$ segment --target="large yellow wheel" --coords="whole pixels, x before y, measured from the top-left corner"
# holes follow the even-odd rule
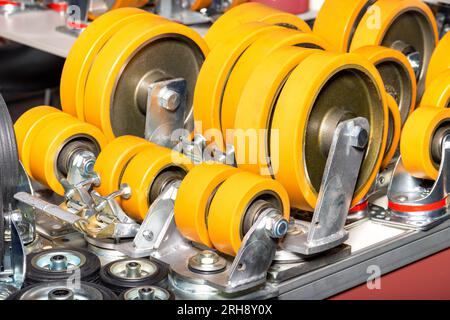
[[[170,182],[183,179],[189,169],[189,161],[186,157],[182,162],[178,161],[174,161],[175,151],[161,147],[155,144],[148,144],[150,145],[138,153],[135,157],[130,160],[123,173],[121,182],[129,185],[131,189],[131,196],[127,199],[121,201],[122,207],[129,216],[139,222],[143,221],[151,204]],[[183,157],[179,155],[180,159]]]
[[[314,23],[313,32],[325,39],[339,52],[349,52],[351,41],[353,37],[354,31],[362,16],[367,10],[371,2],[368,0],[326,0],[320,10]]]
[[[421,106],[431,106],[445,108],[450,108],[450,69],[443,72],[432,81],[426,89],[424,93],[423,97],[421,101]]]
[[[398,105],[394,98],[391,95],[387,94],[387,102],[389,110],[388,134],[387,141],[386,150],[381,165],[381,169],[385,168],[389,165],[393,158],[397,150],[399,144],[401,132],[402,123],[401,122],[401,118]]]
[[[205,133],[209,130],[216,130],[219,137],[215,137],[214,141],[218,144],[219,148],[223,148],[223,140],[221,133],[221,108],[224,91],[229,77],[236,63],[247,48],[259,38],[264,35],[274,30],[281,30],[282,28],[264,23],[256,22],[252,22],[241,26],[229,39],[216,47],[207,57],[198,77],[194,97],[194,116],[196,121],[201,121],[202,129],[201,133]],[[218,141],[221,137],[222,141]]]
[[[125,168],[131,159],[137,154],[149,146],[150,142],[138,137],[130,136],[123,136],[118,138],[117,138],[108,144],[99,155],[94,166],[94,171],[99,175],[101,183],[96,189],[101,195],[106,196],[118,190],[120,186],[120,182]]]
[[[52,120],[71,116],[53,107],[47,106],[39,106],[31,109],[21,115],[14,125],[14,128],[17,142],[19,157],[28,175],[33,178],[30,168],[30,152],[36,137],[42,129],[47,127],[47,123]]]
[[[305,58],[291,74],[280,94],[272,121],[270,143],[271,160],[275,178],[282,183],[288,192],[293,207],[309,211],[315,207],[329,149],[337,126],[341,121],[357,117],[365,117],[370,125],[369,141],[356,186],[352,206],[359,202],[367,193],[379,170],[385,149],[387,134],[388,112],[383,82],[376,68],[368,61],[359,55],[351,54],[337,54],[320,52]],[[274,156],[275,151],[280,156]]]
[[[351,43],[351,52],[361,47],[371,45],[377,45],[393,48],[407,55],[418,64],[416,72],[418,84],[418,97],[421,97],[424,89],[425,77],[429,62],[434,49],[438,41],[438,34],[437,25],[433,14],[428,5],[419,0],[404,0],[400,1],[382,0],[378,0],[366,13],[362,18],[355,31],[353,39]]]
[[[234,127],[234,143],[236,159],[238,166],[243,169],[262,175],[273,175],[270,163],[269,143],[270,133],[270,124],[277,99],[284,85],[292,71],[306,58],[312,54],[320,52],[319,50],[300,48],[299,47],[282,47],[267,56],[265,62],[256,67],[243,88],[242,94],[237,106]]]
[[[144,131],[148,86],[152,83],[158,81],[177,78],[183,78],[187,84],[187,99],[184,122],[186,129],[193,130],[192,106],[193,93],[198,73],[208,50],[205,42],[195,31],[183,25],[163,20],[149,19],[136,21],[125,26],[112,37],[98,54],[91,68],[86,87],[85,96],[85,116],[87,121],[101,128],[110,141],[116,136],[127,135],[144,136]]]
[[[400,150],[404,167],[410,174],[418,178],[436,180],[438,176],[438,172],[440,163],[442,138],[450,133],[450,109],[446,108],[426,107],[420,107],[414,111],[407,121],[402,131],[400,146]]]
[[[82,32],[75,42],[70,51],[65,62],[61,78],[60,94],[63,111],[79,118],[80,120],[84,120],[84,95],[87,78],[92,64],[98,53],[112,36],[125,25],[140,18],[152,20],[159,17],[137,8],[124,8],[112,11],[104,15],[91,24],[87,29]]]
[[[205,36],[205,40],[210,48],[211,50],[220,43],[224,42],[229,36],[234,34],[242,24],[253,22],[263,22],[268,24],[277,25],[306,32],[310,32],[311,31],[308,25],[301,19],[295,15],[280,11],[262,4],[256,3],[244,3],[229,10],[216,21],[210,28]]]
[[[113,11],[119,9],[119,8],[134,7],[136,8],[145,6],[149,1],[147,0],[116,0],[112,1],[100,0],[93,0],[89,9],[88,18],[91,20],[95,20],[109,11]]]
[[[82,141],[87,142],[94,152],[94,154],[98,154],[107,144],[106,139],[100,130],[94,126],[80,121],[72,116],[54,118],[50,120],[46,119],[45,124],[37,134],[31,147],[30,154],[30,171],[34,179],[45,185],[55,192],[60,195],[64,195],[64,189],[60,181],[63,176],[58,165],[60,155],[65,146],[74,141]]]
[[[315,48],[329,51],[330,47],[326,42],[316,35],[312,33],[305,33],[294,30],[286,29],[277,29],[262,36],[251,45],[241,56],[234,67],[228,79],[223,97],[221,117],[221,125],[224,136],[227,129],[233,129],[236,111],[241,96],[247,82],[254,69],[260,64],[266,64],[269,54],[280,48],[288,46],[294,46],[308,48]]]
[[[203,163],[190,171],[181,184],[177,194],[174,210],[176,224],[182,235],[190,240],[212,248],[213,246],[209,238],[207,224],[209,208],[212,200],[217,189],[227,178],[241,171],[228,165]]]
[[[208,231],[209,237],[214,247],[221,252],[235,256],[240,247],[242,239],[258,217],[257,211],[252,210],[252,205],[256,205],[259,199],[279,210],[280,214],[289,220],[290,214],[290,207],[288,194],[281,184],[274,180],[261,177],[252,173],[246,172],[241,172],[233,175],[220,185],[211,202],[208,217]]]
[[[450,32],[448,32],[440,41],[438,45],[434,51],[428,68],[426,79],[426,87],[428,87],[440,73],[446,70],[450,69],[450,57],[449,59],[450,51]]]
[[[409,115],[416,108],[416,96],[417,88],[416,79],[414,71],[406,57],[403,54],[396,50],[379,46],[366,46],[355,50],[354,53],[360,54],[366,57],[371,62],[372,62],[380,73],[387,93],[394,97],[396,103],[400,111],[401,119],[403,125]]]

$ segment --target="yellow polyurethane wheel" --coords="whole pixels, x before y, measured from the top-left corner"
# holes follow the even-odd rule
[[[290,206],[288,194],[280,183],[272,179],[266,178],[247,172],[241,172],[233,175],[221,184],[218,189],[211,202],[208,218],[208,231],[209,237],[214,247],[218,250],[222,252],[233,256],[236,255],[241,245],[242,238],[245,236],[243,223],[245,215],[250,205],[259,199],[271,199],[276,205],[284,217],[289,221],[290,213]]]
[[[35,138],[43,128],[47,127],[47,122],[52,120],[52,119],[64,117],[71,117],[71,116],[53,107],[47,106],[39,106],[31,109],[21,115],[14,125],[14,128],[17,142],[19,157],[26,171],[30,177],[34,178],[30,169],[30,160],[31,162],[30,153],[31,149],[34,143]]]
[[[305,33],[294,30],[282,28],[268,33],[262,36],[251,45],[241,56],[234,67],[228,79],[223,97],[221,117],[221,125],[223,134],[226,135],[226,129],[234,129],[234,120],[238,104],[243,91],[248,80],[254,69],[260,64],[266,63],[268,55],[280,48],[288,46],[293,46],[322,49],[323,50],[329,50],[331,46],[318,36],[312,33]]]
[[[358,179],[352,205],[358,203],[368,192],[379,170],[384,153],[387,137],[388,112],[384,87],[381,77],[375,67],[366,59],[356,54],[338,54],[321,52],[305,58],[291,74],[282,90],[275,109],[271,129],[270,148],[271,160],[275,178],[280,181],[289,193],[292,206],[296,208],[311,211],[315,208],[317,197],[334,131],[330,127],[335,127],[340,121],[362,116],[368,119],[370,126],[369,141]]]
[[[381,164],[381,170],[387,167],[393,158],[397,150],[399,144],[402,124],[398,105],[394,98],[391,95],[387,94],[387,102],[389,110],[389,120],[388,137],[388,141],[385,154]]]
[[[57,165],[58,157],[60,152],[67,143],[79,139],[87,139],[94,144],[96,148],[99,152],[106,146],[107,142],[106,138],[100,130],[94,126],[87,123],[82,122],[74,117],[70,116],[60,117],[45,121],[45,126],[39,131],[34,140],[30,152],[30,171],[35,179],[55,192],[60,195],[64,195],[64,188],[60,182],[61,176],[58,170]]]
[[[143,10],[135,8],[122,8],[107,13],[88,26],[79,36],[72,47],[66,59],[62,73],[60,89],[62,107],[64,111],[84,121],[84,95],[87,78],[92,64],[98,53],[109,39],[119,30],[125,25],[133,21],[138,17],[142,17],[146,19],[154,19],[159,17]]]
[[[259,22],[252,22],[243,25],[226,41],[218,45],[207,57],[203,65],[198,77],[194,95],[194,117],[196,121],[201,121],[201,128],[203,132],[198,132],[205,134],[209,130],[213,130],[218,131],[212,142],[216,142],[220,149],[224,149],[223,144],[224,140],[221,134],[221,108],[224,91],[229,77],[236,63],[247,48],[259,38],[264,35],[274,30],[280,30],[283,28]],[[219,135],[222,141],[217,136]]]
[[[212,3],[212,0],[195,0],[191,5],[191,10],[195,11],[199,11],[204,8],[208,8]]]
[[[407,54],[415,52],[420,56],[418,72],[416,72],[417,78],[418,99],[420,100],[424,90],[426,73],[432,53],[439,39],[437,24],[431,9],[423,1],[417,0],[404,0],[400,1],[384,0],[378,0],[366,13],[362,18],[355,31],[350,50],[353,51],[361,47],[371,45],[384,46],[393,48]]]
[[[105,0],[106,9],[105,6],[101,6],[97,12],[95,9],[88,12],[88,19],[91,20],[96,20],[101,16],[105,15],[105,13],[117,10],[121,8],[127,8],[125,7],[133,8],[137,8],[145,6],[148,2],[148,0],[114,0],[112,4],[109,2],[107,5]]]
[[[369,61],[373,63],[380,73],[387,92],[395,97],[396,102],[400,111],[402,126],[407,118],[416,107],[417,85],[414,71],[411,65],[405,56],[400,52],[390,48],[379,46],[366,46],[356,50],[352,53],[360,54],[366,57]]]
[[[431,106],[445,108],[450,108],[450,68],[437,76],[430,84],[426,89],[422,98],[421,102],[421,106]]]
[[[229,10],[214,23],[205,35],[205,40],[211,50],[220,43],[225,41],[229,36],[234,34],[242,24],[253,22],[263,22],[268,24],[277,25],[299,30],[305,32],[310,32],[311,30],[309,26],[303,20],[296,16],[258,3],[244,3]]]
[[[213,249],[213,245],[209,239],[207,221],[209,206],[216,190],[223,182],[231,176],[239,172],[239,170],[231,166],[220,164],[213,164],[203,163],[191,170],[183,180],[177,193],[174,210],[176,224],[182,235],[186,238],[190,240],[207,246]]]
[[[121,203],[122,207],[129,216],[139,222],[142,222],[146,216],[151,203],[150,191],[158,175],[165,170],[172,170],[181,171],[182,177],[188,172],[189,167],[185,165],[189,162],[187,158],[183,163],[174,161],[174,154],[176,151],[153,144],[151,144],[132,158],[129,162],[125,169],[120,184],[124,183],[129,185],[131,189],[131,196],[127,199],[122,199]],[[180,158],[184,156],[178,154]]]
[[[320,36],[330,43],[334,48],[336,50],[340,52],[348,52],[353,35],[354,30],[358,24],[361,17],[361,13],[365,13],[369,4],[369,0],[326,0],[322,6],[316,18],[313,29],[313,32]]]
[[[440,73],[446,70],[450,69],[450,57],[449,59],[450,51],[450,32],[448,32],[439,42],[437,46],[434,51],[429,64],[426,79],[426,89]]]
[[[291,46],[289,47],[282,47],[267,56],[265,62],[256,67],[246,83],[237,107],[234,125],[235,130],[233,139],[235,150],[236,162],[240,168],[262,175],[272,175],[272,171],[268,160],[270,159],[269,148],[270,121],[272,117],[276,102],[284,84],[293,70],[297,67],[297,65],[307,57],[321,51],[313,49],[308,49]],[[245,135],[251,132],[255,134]]]
[[[141,138],[133,136],[122,136],[115,139],[108,144],[102,151],[97,158],[94,167],[94,171],[99,175],[101,183],[95,190],[104,196],[106,196],[118,190],[119,190],[121,178],[125,168],[131,159],[137,154],[149,146],[150,142]]]
[[[195,31],[186,26],[161,19],[148,19],[135,21],[123,27],[108,41],[100,52],[92,65],[87,82],[85,94],[85,115],[86,121],[98,126],[105,134],[109,141],[120,135],[132,135],[143,136],[145,124],[145,104],[142,111],[134,95],[140,87],[141,82],[153,71],[167,70],[173,74],[163,74],[164,79],[184,77],[187,82],[187,109],[185,113],[192,120],[192,113],[191,106],[196,77],[204,58],[208,52],[207,45]],[[181,57],[171,53],[175,50],[182,50],[185,56]],[[156,56],[163,47],[165,55]],[[183,74],[177,74],[178,69],[182,69]],[[144,102],[148,92],[144,90]],[[154,81],[163,80],[158,78]],[[118,94],[119,90],[123,95]],[[145,84],[144,89],[148,88]]]
[[[450,121],[450,109],[446,108],[440,108],[425,106],[416,109],[408,119],[402,130],[400,145],[400,151],[404,167],[411,175],[418,178],[436,180],[438,176],[439,164],[434,161],[431,151],[434,134],[441,125]]]

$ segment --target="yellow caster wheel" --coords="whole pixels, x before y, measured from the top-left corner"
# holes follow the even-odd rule
[[[440,73],[446,70],[450,69],[450,33],[447,33],[440,41],[438,45],[434,51],[428,68],[426,79],[426,86],[427,88]]]
[[[402,126],[409,115],[414,109],[416,105],[416,94],[417,88],[416,79],[413,68],[405,56],[397,50],[379,46],[367,46],[355,50],[354,53],[361,54],[374,64],[381,76],[387,93],[394,97],[400,111]]]
[[[391,95],[387,94],[387,102],[389,110],[388,134],[385,154],[381,164],[381,169],[385,168],[389,165],[393,158],[397,150],[400,139],[402,123],[401,122],[401,118],[398,105],[394,98]]]
[[[355,31],[351,46],[351,52],[363,46],[373,45],[389,47],[397,50],[406,55],[415,69],[418,85],[418,93],[419,101],[424,90],[425,78],[426,73],[431,56],[438,40],[438,36],[437,25],[433,14],[430,8],[423,2],[419,0],[404,0],[400,1],[384,0],[378,0],[374,5],[372,10],[368,10],[362,18]]]
[[[290,75],[280,94],[274,113],[271,128],[270,146],[271,160],[275,178],[282,183],[288,192],[293,207],[311,212],[315,206],[328,154],[336,127],[342,121],[357,117],[365,117],[370,125],[369,141],[356,186],[352,206],[359,202],[367,193],[379,170],[384,153],[387,137],[388,112],[383,82],[376,68],[368,61],[359,55],[351,54],[337,54],[320,52],[304,59]],[[275,157],[272,152],[276,152],[280,155]]]
[[[144,139],[133,136],[123,136],[118,138],[117,138],[108,144],[99,155],[94,166],[94,171],[99,175],[101,183],[96,189],[101,195],[106,196],[118,190],[119,190],[121,178],[125,168],[131,159],[147,147],[152,144]]]
[[[408,119],[402,131],[400,146],[401,155],[404,167],[412,175],[418,178],[436,180],[438,176],[438,172],[441,159],[441,150],[442,138],[446,135],[450,133],[450,109],[446,108],[426,107],[417,108]]]
[[[234,120],[237,108],[242,92],[244,89],[247,81],[255,68],[260,64],[266,63],[268,55],[280,48],[288,46],[294,46],[308,48],[315,48],[329,51],[330,47],[326,42],[316,35],[312,33],[305,33],[294,30],[286,29],[278,29],[262,36],[249,47],[241,56],[234,67],[229,77],[223,97],[221,116],[221,125],[223,134],[226,135],[226,129],[234,129]]]
[[[353,37],[355,29],[360,21],[362,16],[367,10],[373,1],[365,0],[329,0],[325,1],[318,14],[313,27],[313,32],[326,40],[339,52],[349,52],[351,41]]]
[[[85,116],[86,120],[102,129],[108,139],[112,141],[116,136],[127,135],[144,136],[144,131],[148,86],[152,83],[159,81],[178,78],[183,78],[187,84],[187,99],[184,122],[186,130],[193,130],[192,105],[193,93],[198,73],[208,50],[205,42],[197,33],[188,27],[161,19],[145,19],[130,23],[119,30],[104,46],[97,56],[91,68],[87,82],[85,94]]]
[[[88,16],[89,20],[95,20],[107,12],[112,11],[116,9],[130,7],[136,7],[136,8],[145,6],[149,1],[147,0],[115,0],[111,1],[101,0],[92,0],[90,6]]]
[[[431,106],[445,108],[450,108],[450,69],[448,69],[435,78],[430,84],[425,91],[421,101],[421,106]]]
[[[223,142],[219,138],[223,139],[221,133],[221,108],[224,91],[229,77],[236,63],[247,48],[259,38],[264,35],[274,30],[282,30],[282,28],[263,23],[253,22],[241,26],[229,39],[216,47],[207,57],[198,77],[194,97],[194,116],[196,121],[201,121],[202,129],[203,133],[209,130],[217,130],[219,137],[215,137],[215,140],[218,144],[219,148],[223,148]]]
[[[208,231],[209,237],[214,247],[223,253],[234,256],[240,248],[242,239],[262,212],[269,207],[275,208],[285,218],[289,221],[290,213],[290,209],[289,198],[287,193],[280,183],[272,179],[264,178],[254,174],[246,172],[241,172],[233,175],[220,185],[211,202],[208,217]]]
[[[61,83],[60,90],[62,107],[64,111],[84,121],[84,96],[86,83],[91,66],[97,55],[108,40],[119,30],[125,25],[136,19],[159,19],[157,16],[136,8],[122,8],[110,12],[104,15],[91,24],[87,29],[82,32],[73,45],[65,62],[61,78]]]
[[[212,248],[213,246],[209,238],[208,231],[207,222],[209,207],[217,189],[227,178],[241,171],[228,165],[203,163],[190,171],[181,184],[177,194],[174,210],[176,224],[181,233],[185,238]]]
[[[235,149],[236,162],[240,168],[262,175],[274,175],[270,165],[269,141],[270,135],[270,123],[275,107],[277,99],[286,81],[291,73],[304,59],[313,54],[320,52],[319,50],[292,47],[282,47],[267,56],[265,62],[256,67],[245,84],[236,111],[234,126],[233,141]]]
[[[174,161],[175,151],[161,147],[155,144],[151,144],[132,158],[129,162],[125,169],[120,184],[124,183],[129,185],[131,190],[131,196],[127,199],[121,201],[122,207],[129,216],[139,222],[143,221],[151,204],[171,182],[183,179],[190,167],[188,158],[184,158],[182,162]],[[179,158],[183,158],[180,153]]]
[[[30,152],[30,171],[34,179],[45,185],[59,195],[64,195],[64,189],[60,181],[67,172],[66,162],[69,158],[72,143],[82,143],[97,156],[107,143],[106,139],[100,130],[94,126],[80,121],[72,116],[66,116],[64,117],[54,117],[52,120],[46,119],[45,124],[37,134],[33,142]]]
[[[34,178],[30,169],[30,160],[31,162],[30,154],[35,138],[43,128],[46,128],[48,121],[71,116],[53,107],[47,106],[39,106],[31,109],[21,115],[14,125],[14,127],[17,143],[19,157],[26,171],[30,177]]]
[[[234,34],[242,24],[253,22],[263,22],[268,24],[277,25],[306,32],[310,32],[311,31],[308,25],[302,20],[296,16],[258,3],[245,3],[229,10],[212,25],[205,36],[205,40],[211,50],[220,43],[224,42],[229,36]]]

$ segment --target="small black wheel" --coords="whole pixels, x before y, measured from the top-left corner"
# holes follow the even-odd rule
[[[155,286],[139,286],[141,287],[132,288],[125,291],[119,296],[119,300],[176,300],[173,292],[163,288]]]
[[[82,281],[91,282],[98,282],[98,276],[101,266],[99,258],[94,254],[86,250],[69,248],[55,248],[31,254],[27,256],[26,286],[40,282],[65,280],[77,277]]]
[[[128,258],[109,263],[102,268],[100,272],[100,280],[102,284],[119,294],[128,289],[140,286],[165,286],[168,273],[168,268],[164,265],[156,260],[147,258],[135,259]]]
[[[117,295],[109,289],[97,284],[85,282],[74,283],[73,285],[69,284],[68,281],[52,281],[48,282],[38,283],[23,289],[13,294],[6,299],[9,300],[117,300]]]

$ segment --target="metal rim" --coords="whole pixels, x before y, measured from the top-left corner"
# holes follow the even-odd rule
[[[86,258],[84,254],[75,251],[62,249],[60,250],[53,250],[50,252],[42,252],[33,257],[31,261],[32,266],[37,269],[48,272],[56,273],[67,272],[68,270],[72,270],[81,268],[86,262]]]
[[[124,294],[124,300],[172,300],[172,294],[167,290],[159,287],[153,286],[141,286],[127,290]]]
[[[82,283],[78,285],[74,285],[73,287],[68,287],[66,282],[57,282],[53,283],[43,283],[31,287],[27,290],[20,296],[19,300],[103,300],[103,295],[101,291],[94,287]]]
[[[150,278],[154,276],[158,273],[159,268],[156,264],[149,260],[143,259],[128,259],[126,260],[118,261],[111,264],[108,271],[114,276],[121,279],[128,280],[141,280]]]
[[[194,90],[197,77],[204,59],[201,49],[191,39],[175,34],[166,34],[154,38],[141,45],[130,57],[123,66],[114,86],[111,101],[111,124],[114,134],[118,136],[129,134],[137,136],[144,136],[146,106],[147,98],[147,86],[152,83],[169,79],[182,78],[187,82],[187,110],[185,110],[185,118],[184,125],[187,130],[193,130],[193,112],[192,107]]]

